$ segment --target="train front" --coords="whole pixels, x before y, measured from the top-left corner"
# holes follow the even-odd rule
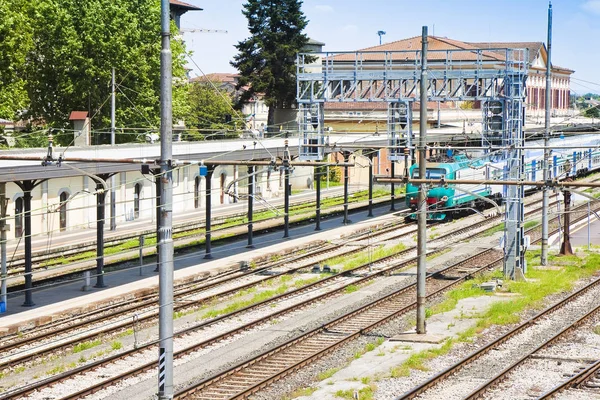
[[[445,209],[453,207],[452,200],[454,197],[454,190],[449,184],[444,187],[432,187],[428,190],[426,199],[427,205],[427,220],[441,221],[446,220],[449,216]],[[407,182],[406,189],[406,195],[405,199],[407,207],[414,212],[409,215],[409,219],[416,220],[417,216],[416,212],[418,208],[418,194],[419,186]],[[425,179],[440,179],[443,177],[446,179],[453,179],[452,174],[452,168],[446,164],[433,164],[426,168],[426,175]],[[419,179],[419,168],[417,163],[410,167],[409,172],[411,178],[415,179]]]

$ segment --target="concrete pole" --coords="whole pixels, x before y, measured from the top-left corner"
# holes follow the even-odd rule
[[[162,187],[161,200],[161,227],[157,235],[160,248],[159,294],[159,348],[158,383],[158,397],[162,400],[171,400],[173,396],[173,257],[172,222],[172,129],[172,56],[170,46],[170,0],[161,0],[161,63],[160,92],[161,124],[160,128],[161,140],[161,158],[160,163]]]
[[[552,6],[550,2],[548,10],[548,27],[547,50],[546,81],[545,106],[545,119],[544,142],[544,151],[543,172],[544,180],[549,182],[550,178],[549,164],[550,154],[549,144],[550,128],[551,76],[551,50],[552,28]],[[541,265],[547,265],[548,257],[548,223],[549,219],[548,215],[549,201],[549,187],[543,187],[542,216],[542,229],[541,252]]]
[[[6,248],[8,224],[6,223],[7,215],[7,209],[8,201],[6,198],[6,183],[2,182],[0,185],[0,245],[1,271],[0,279],[1,279],[0,301],[4,303],[6,310],[8,310],[7,299],[7,250]]]
[[[111,145],[115,146],[116,140],[116,113],[115,82],[115,70],[113,67],[112,72],[112,83],[111,106]],[[114,174],[110,180],[110,230],[112,231],[116,230],[116,200],[115,183],[115,179]]]
[[[419,188],[418,197],[419,210],[418,215],[418,254],[417,277],[417,324],[416,329],[418,334],[426,334],[425,319],[425,306],[426,290],[425,286],[426,278],[426,228],[427,206],[426,202],[427,188],[425,184],[421,184]],[[421,66],[420,89],[420,126],[418,147],[419,157],[418,163],[419,167],[419,177],[426,178],[426,146],[427,124],[427,90],[428,82],[427,63],[428,35],[426,25],[422,29],[422,43]]]
[[[320,167],[315,167],[315,171],[316,193],[316,224],[315,231],[320,231],[321,229],[320,225],[321,215],[320,217],[321,211],[321,176]]]
[[[248,241],[247,248],[254,248],[253,243],[253,206],[254,184],[254,166],[248,166],[248,210],[247,214],[248,222]]]
[[[571,195],[570,191],[566,190],[563,192],[564,198],[565,207],[564,220],[564,229],[563,241],[561,245],[560,252],[559,254],[564,255],[573,255],[572,248],[570,242],[570,209]],[[564,181],[570,181],[569,177]]]
[[[156,204],[156,232],[160,232],[159,231],[162,225],[161,216],[161,196],[162,188],[159,169],[154,169],[153,173],[155,177]],[[160,272],[160,255],[161,247],[159,242],[157,239],[156,246],[156,267],[154,272]]]
[[[290,173],[289,166],[286,165],[284,173],[284,234],[283,238],[289,238],[289,207],[290,185]]]

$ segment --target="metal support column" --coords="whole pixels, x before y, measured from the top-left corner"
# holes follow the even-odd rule
[[[390,204],[391,202],[390,211],[395,211],[395,184],[391,182]],[[395,161],[391,160],[390,171],[390,175],[392,179],[395,178]]]
[[[205,198],[206,202],[205,213],[205,259],[212,259],[213,257],[211,253],[211,190],[212,192],[211,185],[212,176],[214,171],[214,167],[208,165],[207,170],[205,192],[206,193]]]
[[[549,3],[548,14],[547,50],[546,71],[545,111],[544,149],[543,172],[544,181],[548,182],[550,179],[549,162],[550,156],[549,142],[550,130],[550,113],[551,91],[551,61],[552,17],[552,5]],[[542,212],[542,227],[541,250],[541,265],[547,265],[548,257],[548,223],[549,219],[548,215],[549,203],[549,187],[543,187]]]
[[[289,207],[290,185],[290,171],[289,166],[286,166],[284,172],[284,234],[283,238],[289,238]]]
[[[115,90],[116,92],[115,83],[115,70],[113,67],[112,72],[111,102],[111,145],[115,146],[116,140],[116,107]],[[110,230],[112,231],[116,230],[116,202],[115,181],[114,174],[110,180]]]
[[[418,246],[417,250],[418,254],[417,275],[417,319],[416,330],[418,334],[426,334],[425,320],[426,276],[426,226],[427,206],[426,202],[427,188],[425,184],[421,184],[418,193]],[[425,25],[422,29],[421,75],[420,82],[420,126],[418,148],[419,158],[418,162],[419,168],[419,177],[426,177],[426,151],[427,119],[427,88],[428,80],[427,63],[428,37],[427,28]]]
[[[316,193],[316,225],[315,230],[320,232],[321,228],[320,226],[321,218],[321,177],[322,175],[320,167],[315,167],[315,171]]]
[[[346,225],[352,222],[348,219],[348,214],[349,192],[349,168],[347,165],[349,161],[350,153],[346,151],[343,153],[344,161],[346,164],[344,167],[344,211],[343,224]]]
[[[254,166],[248,166],[248,210],[247,214],[248,222],[248,241],[247,248],[254,248],[253,243],[253,210],[254,188]]]
[[[172,170],[174,166],[172,156],[172,56],[170,44],[170,0],[161,0],[161,43],[160,66],[161,70],[160,79],[160,102],[161,118],[160,131],[161,151],[160,164],[162,185],[161,200],[161,226],[157,240],[160,246],[159,299],[159,351],[158,374],[158,399],[163,400],[171,400],[173,396],[173,312],[174,246],[172,238],[173,190]]]
[[[371,149],[368,156],[369,160],[369,173],[368,196],[368,217],[373,217],[373,162],[373,152]]]
[[[103,266],[104,268],[104,235],[105,213],[105,204],[106,192],[104,191],[104,187],[101,182],[96,182],[97,216],[97,246],[96,253],[97,251],[96,260],[96,283],[94,287],[99,288],[105,288]]]
[[[6,223],[7,219],[7,210],[8,200],[6,197],[6,183],[2,182],[0,185],[0,249],[1,269],[0,280],[1,278],[0,301],[4,303],[6,310],[8,309],[7,298],[7,250],[6,248],[8,224]]]
[[[158,238],[158,233],[162,225],[161,218],[161,195],[162,189],[159,169],[153,169],[152,172],[154,176],[155,189],[156,193],[156,205],[155,209],[156,217],[156,234]],[[154,272],[160,272],[160,246],[158,240],[156,242],[156,266]]]
[[[573,255],[572,247],[570,243],[570,212],[571,194],[569,190],[563,191],[565,208],[564,219],[564,230],[563,241],[561,244],[560,255]],[[568,177],[565,181],[566,182],[572,181]]]
[[[31,200],[32,198],[31,191],[34,187],[33,181],[22,181],[23,186],[22,187],[24,194],[23,198],[24,202],[24,223],[25,247],[24,251],[25,263],[25,301],[23,304],[24,307],[29,307],[36,306],[32,299],[33,276],[32,275],[32,248],[31,237],[32,233],[31,222]]]

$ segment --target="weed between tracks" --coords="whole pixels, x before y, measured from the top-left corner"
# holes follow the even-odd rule
[[[476,336],[492,325],[503,325],[520,323],[521,313],[526,309],[540,309],[544,307],[544,299],[549,295],[572,290],[574,285],[578,281],[589,277],[600,269],[600,254],[590,254],[583,260],[575,256],[567,257],[549,256],[549,263],[560,261],[563,268],[559,270],[545,270],[533,268],[539,264],[540,251],[530,251],[525,254],[529,268],[527,275],[528,281],[519,282],[515,281],[504,281],[503,291],[520,295],[509,301],[493,303],[486,311],[475,317],[478,321],[473,327],[462,332],[458,337],[447,339],[441,347],[429,349],[413,354],[401,364],[391,369],[389,374],[393,378],[408,376],[412,369],[421,370],[428,370],[425,361],[448,353],[456,343],[470,341]],[[427,314],[431,315],[449,311],[455,308],[459,300],[478,296],[493,295],[493,293],[485,292],[473,283],[480,283],[496,278],[503,278],[501,270],[477,278],[446,294],[444,301],[427,310]]]

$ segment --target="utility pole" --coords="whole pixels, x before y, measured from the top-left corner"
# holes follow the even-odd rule
[[[8,307],[7,302],[7,248],[6,250],[7,233],[6,233],[10,226],[6,223],[7,215],[7,210],[8,200],[6,197],[6,183],[0,183],[0,249],[1,269],[1,273],[0,277],[1,281],[1,296],[0,301],[4,303],[5,309],[6,311]]]
[[[417,324],[416,329],[418,334],[426,334],[425,321],[425,302],[426,294],[425,290],[426,274],[426,228],[427,206],[426,202],[427,188],[425,184],[419,185],[418,200],[418,247],[417,284]],[[427,61],[428,39],[428,31],[427,26],[423,26],[422,31],[421,75],[420,78],[420,126],[418,147],[419,157],[418,163],[419,167],[419,178],[426,178],[426,146],[427,124],[427,87],[428,82]]]
[[[115,70],[113,67],[112,72],[112,82],[111,105],[111,146],[114,146],[116,142],[116,118],[115,79]],[[115,178],[113,174],[110,183],[110,230],[112,231],[116,230],[116,209]]]
[[[173,396],[173,252],[172,229],[172,124],[172,57],[170,45],[170,0],[161,0],[161,57],[160,92],[161,124],[160,128],[161,140],[160,178],[162,183],[161,204],[160,208],[161,222],[157,236],[160,250],[159,259],[160,263],[159,274],[159,348],[158,383],[158,397],[162,400],[171,400]]]
[[[552,28],[552,6],[550,1],[548,11],[547,55],[546,76],[545,109],[544,151],[543,170],[544,181],[550,181],[550,176],[549,164],[550,154],[549,143],[550,129],[551,75],[551,50]],[[541,253],[541,265],[547,265],[548,255],[548,223],[549,193],[549,188],[544,186],[543,191],[542,214],[542,230]]]

